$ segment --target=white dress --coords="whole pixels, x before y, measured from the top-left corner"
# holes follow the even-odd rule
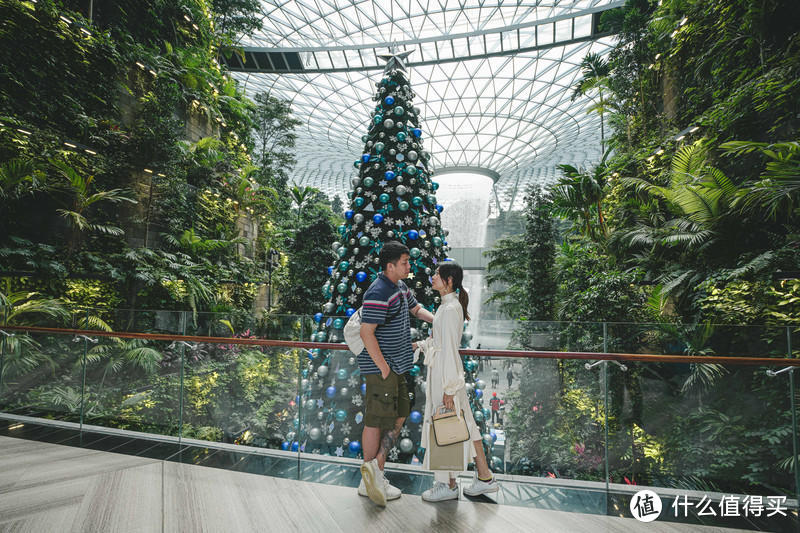
[[[455,412],[463,412],[470,434],[470,439],[464,442],[464,466],[468,464],[475,455],[473,441],[483,439],[473,416],[466,392],[463,365],[459,350],[463,327],[463,311],[456,293],[452,292],[444,296],[441,303],[434,316],[432,337],[418,343],[417,356],[420,350],[425,353],[425,363],[427,367],[426,400],[421,438],[421,447],[428,449],[431,423],[431,418],[436,408],[442,404],[443,394],[454,395]],[[450,477],[456,478],[458,472],[435,471],[435,480],[447,484]],[[429,456],[426,452],[422,465],[424,469],[429,469]]]

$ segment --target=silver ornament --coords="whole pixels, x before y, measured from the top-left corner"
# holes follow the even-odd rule
[[[351,238],[349,242],[349,243],[352,247],[355,243],[355,239],[353,238]]]
[[[356,359],[354,357],[350,357],[348,361],[349,365],[354,366],[356,362]]]
[[[334,440],[333,436],[329,434],[329,435],[326,436],[326,443],[330,445],[331,444],[335,441]]]
[[[343,245],[338,241],[334,241],[331,246],[333,251],[335,252]]]
[[[305,390],[309,388],[309,380],[304,378],[301,382],[301,389]]]
[[[353,187],[357,187],[359,185],[361,181],[360,177],[355,177],[351,178],[351,184]]]
[[[406,187],[402,185],[398,185],[395,189],[395,193],[399,196],[403,196],[407,193],[407,189]]]
[[[319,411],[317,414],[317,416],[318,420],[322,420],[324,418],[325,414],[323,411]]]
[[[305,401],[304,408],[310,411],[311,410],[313,410],[316,404],[316,403],[313,399],[309,399]]]
[[[358,247],[354,247],[352,253],[354,254],[352,255],[357,255],[359,253],[360,249]],[[351,274],[350,274],[351,276],[353,275]]]
[[[318,375],[323,378],[328,374],[329,369],[327,365],[321,365],[317,370]]]
[[[317,440],[322,436],[322,432],[319,428],[313,427],[309,432],[309,436],[312,440],[316,441]]]
[[[433,227],[435,227],[439,226],[439,219],[436,217],[430,217],[429,220],[429,225]]]
[[[349,395],[349,390],[347,387],[343,387],[338,391],[340,392],[340,396],[344,397],[348,397]]]
[[[391,230],[387,232],[387,237],[391,239],[392,238],[394,238],[394,232]]]
[[[395,123],[394,124],[394,120],[390,119],[385,119],[383,122],[384,126],[386,129],[390,129],[394,127]]]
[[[368,141],[366,144],[366,146],[371,148],[373,145],[373,141]]]
[[[395,149],[391,149],[390,148],[389,153],[391,156],[395,156],[397,152]]]
[[[413,441],[408,438],[404,438],[400,440],[399,445],[400,450],[405,453],[409,453],[413,448]]]
[[[385,138],[385,134],[384,132],[380,132],[379,134],[379,138]]]
[[[439,298],[438,296],[434,298],[434,302],[438,304],[441,300],[440,301],[440,296]]]
[[[373,166],[373,170],[374,169],[376,170],[380,168],[380,165],[377,163],[376,162]]]
[[[358,213],[354,215],[353,219],[356,224],[360,224],[363,223],[364,219],[364,215],[360,213]]]
[[[413,151],[409,151],[407,156],[408,156],[409,161],[415,161],[418,159],[418,155],[416,151],[412,150]]]
[[[356,290],[356,294],[360,294],[362,293],[362,289],[361,287],[357,287]]]
[[[344,446],[348,446],[350,442],[350,439],[346,437],[343,440],[343,444]]]
[[[348,271],[348,277],[352,277],[354,275],[354,271],[355,270],[351,269],[349,270]]]
[[[335,309],[335,304],[331,302],[329,302],[323,305],[323,313],[328,315],[332,314]]]

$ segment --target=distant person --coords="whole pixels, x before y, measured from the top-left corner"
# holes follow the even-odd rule
[[[499,373],[497,369],[493,367],[492,371],[492,375],[491,378],[492,382],[492,386],[493,388],[497,388],[499,384]]]
[[[498,415],[498,421],[501,426],[504,424],[505,408],[505,401],[501,399]]]
[[[467,308],[469,298],[462,285],[463,269],[454,262],[443,262],[432,277],[432,288],[440,293],[442,301],[433,319],[433,336],[416,344],[418,349],[424,352],[427,369],[425,417],[422,430],[421,447],[426,449],[430,448],[430,434],[433,412],[441,405],[463,416],[469,430],[469,439],[463,442],[464,460],[465,466],[468,458],[473,458],[476,466],[472,484],[462,489],[465,495],[472,496],[499,491],[499,487],[489,466],[484,452],[481,432],[475,422],[467,395],[462,360],[458,350],[464,319],[470,320]],[[459,499],[459,491],[456,482],[458,472],[434,471],[435,485],[422,493],[422,499],[431,502]],[[423,469],[430,469],[429,454],[424,454]]]
[[[491,408],[491,421],[493,425],[499,416],[499,412],[501,401],[497,396],[497,392],[494,392],[492,398],[489,403]]]
[[[360,334],[365,347],[358,357],[359,368],[366,381],[364,428],[362,432],[363,460],[361,467],[362,481],[358,489],[360,495],[368,496],[374,503],[385,507],[387,500],[400,498],[401,490],[390,485],[383,472],[387,454],[391,450],[410,411],[410,400],[408,392],[406,375],[413,366],[413,352],[410,331],[409,313],[420,319],[433,322],[433,315],[415,300],[414,296],[402,280],[410,273],[410,253],[406,245],[391,240],[384,245],[379,255],[379,263],[382,271],[364,293]]]
[[[511,388],[513,381],[513,377],[514,377],[513,373],[512,368],[509,367],[507,374],[508,387]]]

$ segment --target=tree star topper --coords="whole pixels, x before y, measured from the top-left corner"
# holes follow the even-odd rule
[[[410,54],[414,51],[413,49],[398,53],[395,53],[395,47],[393,46],[389,48],[389,54],[381,55],[379,57],[387,62],[384,69],[384,74],[389,74],[392,69],[396,69],[406,73],[406,68],[405,61]]]

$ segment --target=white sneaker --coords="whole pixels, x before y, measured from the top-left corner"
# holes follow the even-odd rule
[[[384,476],[384,488],[386,496],[387,501],[394,500],[400,498],[402,493],[400,489],[391,485]],[[363,477],[358,488],[358,494],[361,496],[368,497],[366,488]]]
[[[464,494],[468,496],[476,496],[484,494],[497,492],[499,489],[499,484],[493,475],[491,481],[483,481],[477,478],[477,472],[475,472],[473,476],[473,481],[471,485],[463,488]]]
[[[365,487],[366,495],[377,505],[382,506],[386,506],[386,493],[383,481],[383,477],[377,463],[377,458],[370,461],[362,463],[360,468],[362,475],[362,481]]]
[[[434,487],[423,492],[421,496],[424,501],[433,502],[437,502],[449,500],[458,499],[459,493],[458,486],[451,489],[447,483],[436,482]]]

